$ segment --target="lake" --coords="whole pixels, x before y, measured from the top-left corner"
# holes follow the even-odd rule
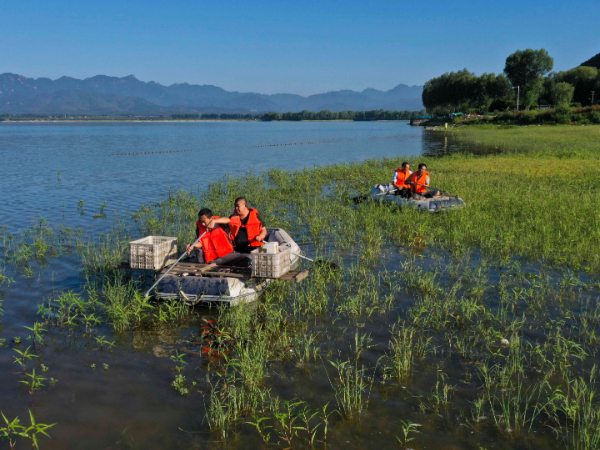
[[[45,218],[52,228],[77,226],[92,236],[109,231],[114,224],[113,213],[124,219],[141,205],[160,201],[169,190],[183,189],[195,193],[224,176],[279,167],[289,169],[402,155],[438,155],[447,150],[448,141],[404,122],[338,122],[294,123],[226,122],[184,123],[56,123],[0,124],[0,152],[4,175],[0,180],[0,221],[5,227],[2,239]],[[171,357],[191,348],[189,343],[199,340],[204,319],[219,318],[216,311],[197,307],[184,319],[150,326],[138,325],[117,334],[108,323],[90,327],[53,326],[45,323],[44,342],[33,350],[38,357],[28,363],[27,374],[35,367],[38,376],[45,377],[44,386],[32,391],[22,382],[29,379],[15,362],[15,357],[32,344],[29,327],[44,320],[38,313],[38,305],[62,292],[71,291],[85,295],[86,280],[79,258],[71,254],[48,258],[47,264],[37,264],[31,255],[22,256],[27,262],[15,270],[0,253],[0,274],[16,280],[0,287],[0,385],[0,410],[10,419],[18,416],[28,425],[28,410],[34,413],[38,423],[57,423],[40,445],[43,449],[91,448],[222,448],[208,431],[205,406],[210,403],[208,381],[216,373],[209,360],[196,353],[188,354],[184,374],[196,383],[189,398],[174,391],[175,363]],[[414,407],[401,389],[388,394],[387,382],[378,382],[364,426],[332,417],[330,448],[362,448],[374,438],[383,449],[397,444],[398,418],[412,413]],[[318,360],[300,368],[291,356],[274,362],[268,376],[268,388],[285,399],[300,398],[313,405],[332,400],[331,367]],[[350,319],[326,315],[309,331],[320,337],[323,355],[345,355],[354,339],[355,322]],[[366,358],[374,368],[389,340],[389,324],[397,320],[396,308],[357,326],[376,345]],[[240,448],[263,448],[257,434],[248,426],[229,446]],[[453,434],[430,426],[427,433],[427,444],[451,438],[450,449],[460,441]],[[394,292],[400,309],[416,301],[415,294]],[[420,375],[419,389],[435,384],[436,371]],[[390,269],[401,267],[405,257],[392,252],[386,263]],[[425,265],[448,256],[422,256]],[[343,258],[348,265],[355,263],[355,256],[350,251]],[[105,218],[96,218],[105,202]],[[379,275],[380,266],[369,268]],[[59,381],[51,387],[51,377]],[[362,292],[374,289],[370,284]]]
[[[91,234],[110,230],[112,213],[118,212],[122,218],[143,204],[160,200],[169,190],[185,189],[195,192],[224,176],[274,168],[293,169],[403,154],[419,154],[431,147],[422,138],[422,128],[408,126],[407,122],[213,122],[129,123],[0,123],[0,159],[3,169],[0,185],[0,222],[8,232],[17,232],[44,218],[53,226],[79,227]],[[172,350],[182,335],[190,334],[192,328],[181,326],[159,330],[135,330],[130,334],[115,336],[109,327],[101,326],[95,333],[120,342],[111,353],[92,348],[90,338],[80,335],[55,337],[43,356],[43,363],[50,368],[46,376],[59,378],[58,386],[47,390],[41,398],[32,398],[16,383],[12,347],[25,349],[28,332],[24,327],[42,319],[37,314],[37,305],[57,292],[65,290],[81,291],[83,282],[79,259],[63,255],[31,277],[8,273],[17,280],[2,292],[4,315],[0,315],[0,337],[6,340],[0,355],[0,409],[9,417],[17,415],[25,420],[28,408],[36,412],[39,421],[60,424],[51,433],[53,439],[44,441],[43,448],[80,448],[82,441],[98,442],[97,448],[134,446],[133,440],[151,447],[187,447],[192,436],[178,431],[180,425],[201,426],[204,407],[173,393],[171,386],[173,363],[166,357],[157,358],[149,349],[165,346]],[[94,220],[104,201],[107,220]],[[16,347],[13,337],[21,337],[24,343]],[[111,365],[109,371],[102,368],[104,363]]]
[[[132,211],[144,203],[152,203],[170,189],[197,190],[226,175],[238,175],[249,170],[260,171],[276,167],[291,169],[346,162],[381,156],[414,155],[423,153],[422,127],[409,127],[407,122],[265,122],[82,123],[0,123],[0,157],[4,173],[0,180],[0,221],[13,230],[26,226],[42,216],[54,224],[64,222],[73,227],[102,228],[92,217],[106,201],[105,213]]]

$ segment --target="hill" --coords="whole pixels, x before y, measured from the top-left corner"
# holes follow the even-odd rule
[[[230,92],[216,86],[182,83],[165,86],[153,81],[148,82],[140,81],[133,75],[120,78],[101,75],[81,80],[65,76],[55,80],[44,78],[36,79],[10,73],[0,74],[0,114],[154,114],[220,112],[257,113],[270,111],[283,112],[318,111],[328,109],[332,111],[384,109],[389,110],[420,110],[423,106],[421,100],[422,86],[409,86],[400,84],[387,92],[369,88],[359,92],[348,90],[334,91],[305,97],[293,94],[271,94]]]
[[[581,64],[581,66],[596,67],[594,68],[600,69],[600,53]]]

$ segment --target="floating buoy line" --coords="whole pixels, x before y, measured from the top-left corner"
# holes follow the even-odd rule
[[[127,156],[146,155],[158,154],[177,153],[182,153],[196,151],[198,150],[180,150],[178,151],[166,151],[146,152],[124,153],[112,154],[106,155],[109,156]]]
[[[309,142],[294,143],[274,144],[262,145],[252,146],[249,148],[254,148],[273,147],[283,146],[300,145],[309,145],[320,144],[329,143],[340,142],[340,140],[333,140],[329,141]]]

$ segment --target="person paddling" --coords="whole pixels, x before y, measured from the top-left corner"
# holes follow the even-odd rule
[[[225,225],[229,225],[230,234],[229,236],[237,253],[247,254],[258,247],[262,246],[267,234],[267,229],[259,213],[256,209],[248,207],[247,200],[243,197],[237,197],[234,203],[234,213],[228,218],[223,217],[216,219],[214,223]]]
[[[406,183],[411,186],[412,193],[418,196],[426,198],[432,198],[440,195],[440,191],[436,190],[428,191],[427,188],[430,187],[430,176],[427,170],[426,164],[422,163],[418,165],[418,170],[411,175],[408,179]]]
[[[188,244],[186,250],[189,255],[196,248],[197,262],[201,264],[213,263],[219,265],[232,265],[242,259],[247,259],[246,255],[241,255],[237,252],[234,252],[234,248],[227,233],[219,224],[220,217],[214,216],[211,210],[207,208],[202,208],[198,214],[198,220],[196,223],[196,238],[207,232],[195,245]]]
[[[398,190],[394,194],[403,198],[411,198],[411,186],[406,183],[412,172],[409,170],[411,165],[407,162],[403,162],[400,168],[396,169],[393,179],[393,184]]]

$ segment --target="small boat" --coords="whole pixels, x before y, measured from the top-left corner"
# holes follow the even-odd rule
[[[394,185],[379,184],[372,187],[370,195],[366,196],[366,199],[387,203],[393,203],[401,207],[414,208],[431,212],[437,212],[452,209],[461,209],[467,205],[461,197],[444,194],[430,198],[426,198],[413,194],[412,198],[408,199],[395,195],[396,189]]]
[[[253,275],[251,267],[231,266],[222,266],[214,264],[202,264],[184,261],[176,265],[167,276],[163,278],[157,286],[154,296],[159,299],[181,299],[190,305],[235,305],[256,300],[268,285],[275,279],[298,282],[305,278],[308,274],[308,270],[300,271],[295,270],[299,264],[300,257],[292,253],[300,254],[300,248],[285,230],[278,228],[267,228],[268,232],[264,242],[277,243],[279,254],[290,252],[290,270],[286,272],[277,278],[264,277]],[[155,274],[157,278],[166,272],[171,266],[167,266]]]

